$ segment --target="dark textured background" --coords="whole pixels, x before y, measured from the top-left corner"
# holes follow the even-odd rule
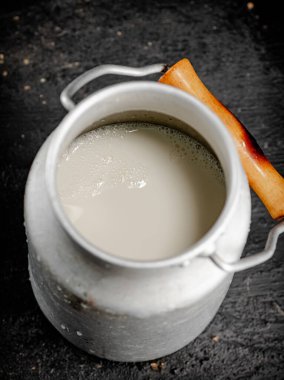
[[[0,284],[0,379],[243,379],[284,379],[284,238],[279,243],[278,255],[264,265],[236,275],[226,298],[213,322],[195,341],[177,353],[159,360],[157,368],[149,362],[128,364],[111,362],[87,355],[66,342],[47,321],[40,311],[32,294],[27,268],[27,252],[22,217],[24,186],[30,165],[39,147],[65,114],[59,102],[59,94],[67,83],[85,70],[102,63],[116,63],[136,66],[159,62],[173,63],[184,56],[188,56],[207,85],[241,120],[255,136],[279,171],[284,175],[284,44],[281,11],[276,2],[254,2],[254,8],[249,10],[245,1],[144,1],[140,3],[133,1],[28,1],[18,4],[12,0],[0,5],[0,78],[1,84],[0,99],[1,225]],[[253,196],[253,215],[251,232],[246,252],[254,252],[263,246],[271,221],[260,202]],[[95,89],[92,85],[79,93],[79,98]],[[109,78],[99,84],[111,83],[114,79]]]

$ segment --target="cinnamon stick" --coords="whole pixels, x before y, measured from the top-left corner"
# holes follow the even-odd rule
[[[173,66],[160,78],[160,82],[179,88],[189,93],[197,98],[207,105],[221,120],[229,130],[236,144],[241,161],[251,187],[256,193],[262,201],[273,218],[278,219],[284,216],[284,179],[273,166],[267,158],[253,137],[239,120],[210,92],[200,79],[188,59],[182,59]]]

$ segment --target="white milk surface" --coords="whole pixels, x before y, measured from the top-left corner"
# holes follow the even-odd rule
[[[58,166],[58,190],[66,214],[82,236],[97,247],[112,255],[140,261],[165,259],[182,253],[205,234],[217,219],[224,205],[226,193],[223,173],[216,158],[201,144],[192,138],[178,131],[162,126],[139,122],[132,122],[113,125],[92,130],[76,138],[63,155]]]

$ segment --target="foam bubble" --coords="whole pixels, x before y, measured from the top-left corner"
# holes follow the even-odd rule
[[[124,185],[131,189],[139,189],[144,188],[147,184],[147,170],[141,162],[133,162],[132,166],[123,162],[117,157],[114,159],[112,152],[113,143],[118,140],[123,141],[126,137],[136,133],[143,129],[158,131],[162,139],[166,139],[169,143],[170,148],[169,157],[171,160],[193,162],[198,165],[201,169],[205,169],[221,183],[224,184],[224,177],[222,169],[219,162],[216,158],[207,148],[194,138],[178,130],[164,126],[143,122],[128,122],[126,123],[118,123],[102,127],[92,130],[77,137],[70,145],[62,157],[61,161],[69,161],[72,155],[76,154],[78,170],[76,170],[76,181],[78,185],[68,195],[71,199],[79,195],[86,198],[91,195],[92,197],[100,195],[104,191],[120,185]],[[92,161],[87,158],[86,151],[90,150],[94,155],[94,149],[96,149],[95,156]],[[89,171],[90,176],[86,176],[80,175],[82,166]]]

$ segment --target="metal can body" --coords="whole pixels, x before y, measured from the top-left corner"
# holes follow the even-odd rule
[[[225,296],[232,279],[232,274],[219,269],[209,257],[213,253],[229,262],[234,262],[240,258],[248,234],[250,221],[250,195],[247,181],[234,148],[232,152],[220,139],[224,132],[220,122],[195,99],[174,89],[169,90],[163,84],[135,83],[114,86],[93,95],[76,107],[42,146],[33,164],[26,187],[25,206],[25,219],[29,250],[29,268],[34,294],[43,312],[60,333],[77,346],[90,353],[109,359],[121,361],[138,361],[154,359],[174,352],[187,344],[200,334],[213,318]],[[225,213],[212,233],[205,237],[199,245],[178,257],[163,263],[127,263],[99,252],[91,252],[86,243],[81,241],[61,215],[55,192],[51,191],[51,178],[55,179],[56,160],[72,139],[89,128],[96,120],[103,120],[107,115],[137,111],[143,120],[143,113],[155,112],[179,119],[191,126],[207,141],[216,153],[226,173],[234,169],[234,178],[228,178],[235,187],[233,195],[228,193]],[[207,129],[207,122],[213,124]],[[215,134],[214,127],[219,129]],[[190,120],[186,119],[189,112]]]

